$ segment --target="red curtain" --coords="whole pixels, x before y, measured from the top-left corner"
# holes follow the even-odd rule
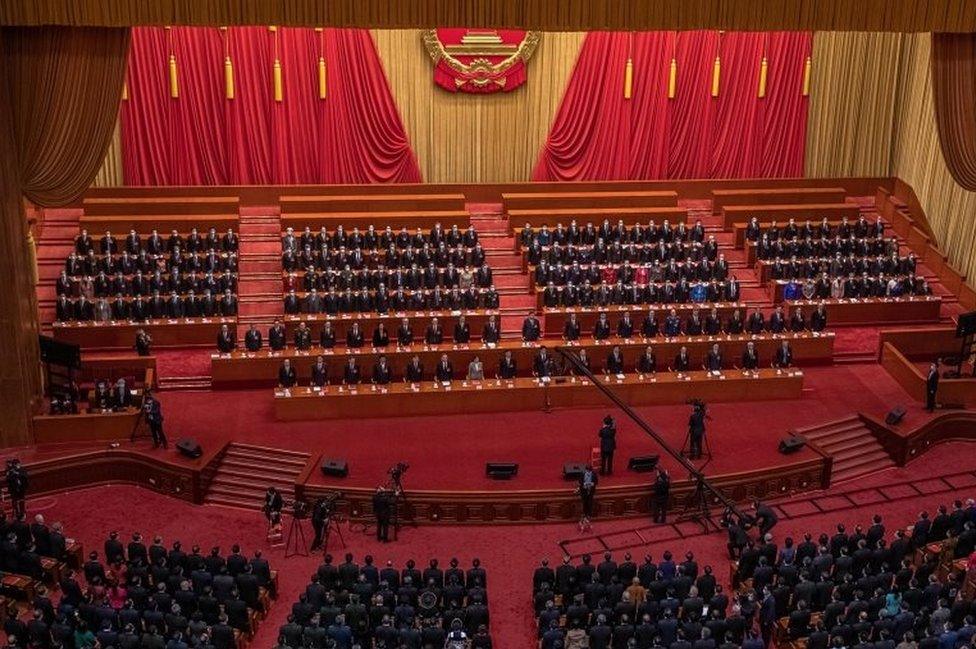
[[[813,37],[808,33],[774,33],[697,31],[690,32],[588,33],[547,141],[532,176],[534,180],[573,180],[802,176],[808,99],[802,95],[802,75]],[[624,71],[629,56],[633,64],[632,99],[624,98]],[[765,97],[758,97],[761,63],[765,53],[768,65]],[[676,65],[675,97],[668,99],[668,82],[672,58]],[[712,97],[712,81],[716,57],[720,59],[719,94]]]
[[[574,180],[582,178],[615,179],[627,178],[629,174],[631,102],[621,100],[630,39],[627,34],[612,32],[595,32],[587,35],[582,51],[576,62],[570,81],[534,173],[534,179],[557,180]]]
[[[129,98],[122,107],[124,181],[131,185],[264,184],[418,182],[422,179],[368,30],[292,28],[242,27],[222,31],[215,28],[134,28],[128,79]],[[319,98],[318,58],[325,58],[327,69],[327,98]],[[234,81],[234,98],[225,95],[225,55],[231,59]],[[178,98],[170,97],[170,53],[177,62]],[[275,100],[274,61],[280,62],[282,101]]]

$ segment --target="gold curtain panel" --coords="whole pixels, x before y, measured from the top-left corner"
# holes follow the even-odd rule
[[[396,0],[290,0],[286,2],[223,0],[6,0],[0,4],[0,25],[34,26],[43,24],[88,26],[185,25],[276,25],[387,28],[428,28],[434,25],[528,29],[554,31],[599,30],[683,30],[700,29],[755,30],[924,31],[962,32],[976,30],[976,2],[965,0],[719,0],[658,0],[645,2],[613,0]]]

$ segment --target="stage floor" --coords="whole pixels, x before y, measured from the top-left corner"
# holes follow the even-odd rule
[[[385,482],[388,466],[400,460],[411,464],[404,482],[410,490],[453,491],[514,491],[570,488],[561,475],[563,463],[588,460],[603,417],[610,412],[618,422],[616,472],[602,482],[603,486],[646,484],[652,476],[625,470],[630,455],[661,454],[663,465],[674,471],[678,463],[663,454],[651,438],[612,408],[577,409],[531,412],[370,419],[367,412],[361,419],[300,422],[275,422],[271,389],[221,392],[161,391],[169,440],[190,436],[200,441],[205,452],[229,441],[308,452],[313,456],[339,457],[349,461],[350,473],[345,479],[327,478],[315,469],[306,484],[370,488]],[[797,400],[763,401],[760,392],[753,401],[712,405],[707,431],[714,460],[703,469],[710,476],[776,467],[815,457],[809,448],[785,457],[776,450],[779,439],[792,429],[828,422],[858,411],[881,416],[896,403],[909,404],[904,426],[911,429],[927,416],[878,364],[853,364],[806,369],[803,397]],[[690,408],[682,405],[638,408],[640,415],[674,447],[682,447]],[[106,447],[104,443],[90,444],[61,444],[8,450],[26,460],[41,459]],[[486,478],[485,463],[493,460],[519,463],[518,477],[505,483]],[[136,447],[151,457],[184,463],[174,449],[156,451],[143,439]],[[675,471],[675,479],[684,478],[683,471]]]

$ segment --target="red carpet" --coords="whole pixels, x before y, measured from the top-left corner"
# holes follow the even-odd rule
[[[262,549],[279,572],[282,593],[251,646],[264,649],[274,644],[276,632],[318,561],[316,557],[284,559],[283,552],[266,548],[264,522],[259,514],[215,507],[202,508],[142,490],[125,487],[103,487],[30,502],[29,511],[43,513],[49,522],[64,521],[67,535],[81,540],[86,548],[100,549],[107,532],[117,528],[125,537],[137,530],[145,534],[161,533],[167,545],[177,539],[207,547],[219,543],[225,550],[232,542],[242,542],[247,553]],[[531,572],[541,558],[548,557],[553,564],[560,560],[559,541],[580,537],[574,525],[562,524],[537,526],[425,527],[404,530],[399,543],[382,546],[363,536],[343,529],[348,549],[358,557],[371,552],[379,563],[390,559],[402,564],[409,557],[424,560],[435,555],[445,561],[455,555],[465,564],[479,556],[488,571],[492,633],[496,647],[507,649],[530,649],[534,647],[534,622],[530,606]],[[970,497],[976,487],[976,478],[958,482],[956,495],[945,493],[929,496],[920,496],[787,520],[774,529],[777,539],[830,529],[838,522],[863,524],[875,512],[882,514],[889,531],[912,522],[920,509],[934,510],[937,505],[957,497]],[[906,469],[893,469],[846,489],[851,490],[871,485],[881,485],[918,477],[922,485],[926,479],[974,468],[972,445],[952,444],[935,449]],[[728,574],[722,533],[656,543],[631,551],[638,559],[649,551],[656,559],[666,548],[681,554],[692,549],[702,565],[714,565],[717,577],[724,582]],[[594,533],[624,535],[644,521],[620,521],[608,523],[595,522]],[[962,457],[969,458],[965,466],[959,466]],[[339,555],[343,550],[332,548]]]
[[[168,391],[161,394],[170,438],[192,434],[207,448],[227,440],[343,457],[350,462],[350,475],[343,483],[352,486],[373,486],[383,481],[389,464],[401,459],[412,464],[407,479],[412,489],[483,490],[497,488],[499,484],[484,477],[485,461],[512,461],[520,463],[519,476],[505,487],[511,489],[564,488],[560,473],[563,462],[588,459],[600,421],[608,409],[557,410],[550,414],[539,412],[480,414],[447,418],[417,417],[276,423],[270,389],[216,393]],[[798,400],[715,404],[711,409],[710,438],[715,460],[707,469],[709,474],[774,466],[785,461],[775,450],[779,438],[789,430],[839,418],[857,411],[883,415],[894,403],[912,403],[902,389],[878,365],[844,365],[806,370],[804,397]],[[680,405],[639,408],[640,413],[672,444],[681,447],[686,429],[688,407]],[[618,438],[618,466],[624,466],[628,456],[658,452],[646,435],[628,422],[621,422]],[[645,480],[641,475],[620,471],[610,479],[610,484]],[[920,407],[912,404],[903,426],[913,427],[924,415]],[[795,454],[788,461],[803,457]]]

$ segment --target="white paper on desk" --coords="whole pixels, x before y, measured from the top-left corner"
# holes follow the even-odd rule
[[[450,390],[451,386],[451,383],[446,381],[444,382],[442,382],[442,387],[446,389],[446,390]]]
[[[615,376],[618,381],[622,381],[625,379],[625,375],[622,373],[617,373]]]
[[[496,343],[490,342],[488,343],[486,343],[485,346],[490,349],[493,349],[497,347]]]
[[[547,384],[551,381],[550,377],[546,376],[544,377],[540,377],[538,381],[542,384]]]

